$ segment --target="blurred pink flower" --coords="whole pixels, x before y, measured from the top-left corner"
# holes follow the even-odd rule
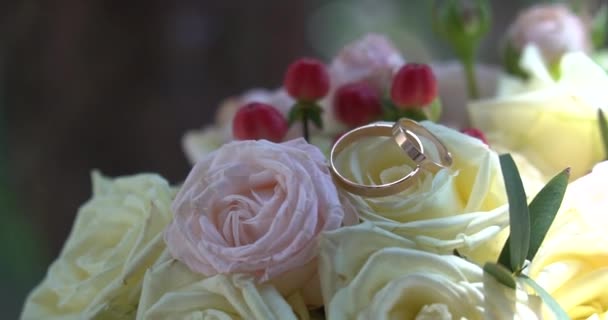
[[[351,82],[366,81],[382,93],[390,85],[392,77],[395,71],[405,63],[405,61],[398,50],[394,46],[386,37],[375,34],[368,34],[343,48],[330,64],[330,70],[331,86],[335,88]]]
[[[574,13],[564,4],[545,4],[541,5],[535,5],[519,14],[517,18],[510,27],[507,34],[507,39],[512,47],[520,52],[527,44],[535,44],[541,51],[546,62],[551,63],[557,63],[563,54],[567,52],[578,51],[590,52],[591,48],[591,43],[590,34],[588,28],[582,19]]]

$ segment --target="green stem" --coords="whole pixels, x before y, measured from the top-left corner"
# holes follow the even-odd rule
[[[474,59],[470,58],[463,59],[463,64],[468,90],[468,95],[470,100],[475,100],[479,98],[479,93],[477,84],[477,80],[475,74],[475,70]]]
[[[309,133],[308,114],[307,110],[304,110],[306,111],[302,113],[303,134],[304,138],[307,142],[310,142],[309,137]]]

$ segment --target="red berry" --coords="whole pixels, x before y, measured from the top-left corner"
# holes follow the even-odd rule
[[[236,140],[241,140],[264,139],[275,142],[281,142],[288,131],[288,125],[287,121],[277,109],[270,105],[254,102],[243,106],[238,110],[233,119],[233,135]]]
[[[391,90],[391,97],[396,106],[402,109],[418,108],[427,106],[435,100],[437,93],[437,83],[434,75],[430,67],[425,64],[420,64],[410,63],[400,68],[393,79]]]
[[[462,129],[461,132],[465,134],[478,139],[482,141],[484,144],[489,145],[484,133],[480,130],[476,128],[465,128],[467,129]]]
[[[368,84],[364,82],[357,82],[341,86],[335,93],[333,104],[334,108],[334,113],[337,119],[346,124],[353,127],[366,124],[376,119],[382,112],[381,102],[377,91]]]
[[[284,86],[289,95],[297,100],[310,101],[315,101],[324,97],[329,92],[329,76],[324,64],[315,59],[307,58],[302,58],[292,63],[288,68],[284,80]]]

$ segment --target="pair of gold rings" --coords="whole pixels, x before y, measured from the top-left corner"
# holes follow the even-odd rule
[[[330,168],[337,184],[345,190],[351,193],[367,197],[382,197],[397,194],[409,188],[416,180],[416,176],[423,170],[434,172],[452,165],[452,156],[444,144],[433,134],[429,130],[412,120],[403,118],[394,123],[390,122],[377,122],[356,128],[348,132],[339,138],[333,146],[330,155]],[[365,185],[353,182],[340,173],[335,165],[335,160],[340,152],[353,143],[362,138],[372,136],[390,136],[416,165],[412,171],[403,177],[390,183],[375,185]],[[439,158],[437,162],[426,155],[420,137],[424,137],[435,145]]]

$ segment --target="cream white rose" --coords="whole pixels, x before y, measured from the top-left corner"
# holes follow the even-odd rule
[[[135,313],[144,274],[147,268],[152,265],[164,249],[163,231],[171,218],[170,206],[174,192],[166,181],[157,175],[145,174],[114,179],[105,178],[98,173],[93,173],[93,197],[80,208],[70,235],[59,256],[51,265],[43,282],[31,292],[25,303],[21,319],[25,320],[32,319],[91,319],[95,318],[132,319]]]
[[[218,274],[243,273],[252,275],[261,281],[273,281],[286,296],[297,290],[305,290],[319,283],[315,281],[318,235],[322,232],[358,222],[354,210],[341,199],[329,173],[325,158],[319,149],[300,138],[279,144],[266,141],[237,141],[225,145],[197,163],[188,176],[173,203],[174,219],[165,234],[166,243],[172,255],[194,271],[210,276]]]
[[[597,117],[598,109],[607,110],[608,100],[608,76],[603,69],[582,53],[568,53],[563,56],[560,66],[561,77],[557,81],[552,78],[542,61],[538,50],[534,47],[527,47],[522,58],[522,67],[532,76],[528,82],[507,78],[502,79],[499,95],[495,98],[471,103],[469,107],[472,125],[484,131],[491,145],[497,144],[521,154],[540,170],[546,180],[567,167],[571,167],[571,177],[576,178],[585,174],[605,156],[600,137]]]
[[[326,310],[329,319],[525,319],[536,319],[540,304],[537,298],[530,297],[519,289],[515,291],[507,289],[492,278],[485,280],[483,270],[478,266],[454,255],[440,255],[414,249],[415,243],[392,234],[369,223],[359,225],[325,233],[321,245],[321,273]]]
[[[350,196],[362,219],[372,222],[378,226],[412,240],[427,250],[442,253],[452,253],[455,249],[481,263],[495,260],[505,239],[496,237],[508,224],[507,201],[497,154],[481,141],[444,126],[428,122],[420,123],[433,133],[445,144],[452,154],[454,161],[450,168],[441,170],[435,174],[423,170],[416,184],[400,194],[379,198],[367,198],[354,195]],[[411,171],[412,163],[402,150],[389,138],[374,137],[358,142],[345,150],[337,157],[337,165],[340,171],[352,181],[366,185],[385,183],[397,180]],[[424,150],[432,151],[431,145],[427,143]]]
[[[530,266],[530,276],[548,291],[564,309],[572,319],[608,319],[608,233],[608,216],[606,212],[608,205],[608,162],[602,162],[594,167],[591,173],[571,183],[567,190],[562,207],[536,256]],[[546,310],[548,317],[551,311]]]
[[[309,319],[308,311],[302,301],[301,297],[295,296],[291,297],[293,308],[271,284],[258,284],[253,277],[242,274],[219,274],[212,277],[206,277],[198,273],[194,273],[186,266],[180,262],[172,259],[168,254],[158,261],[156,265],[147,271],[143,283],[143,287],[137,314],[137,320],[188,319],[278,319]]]

